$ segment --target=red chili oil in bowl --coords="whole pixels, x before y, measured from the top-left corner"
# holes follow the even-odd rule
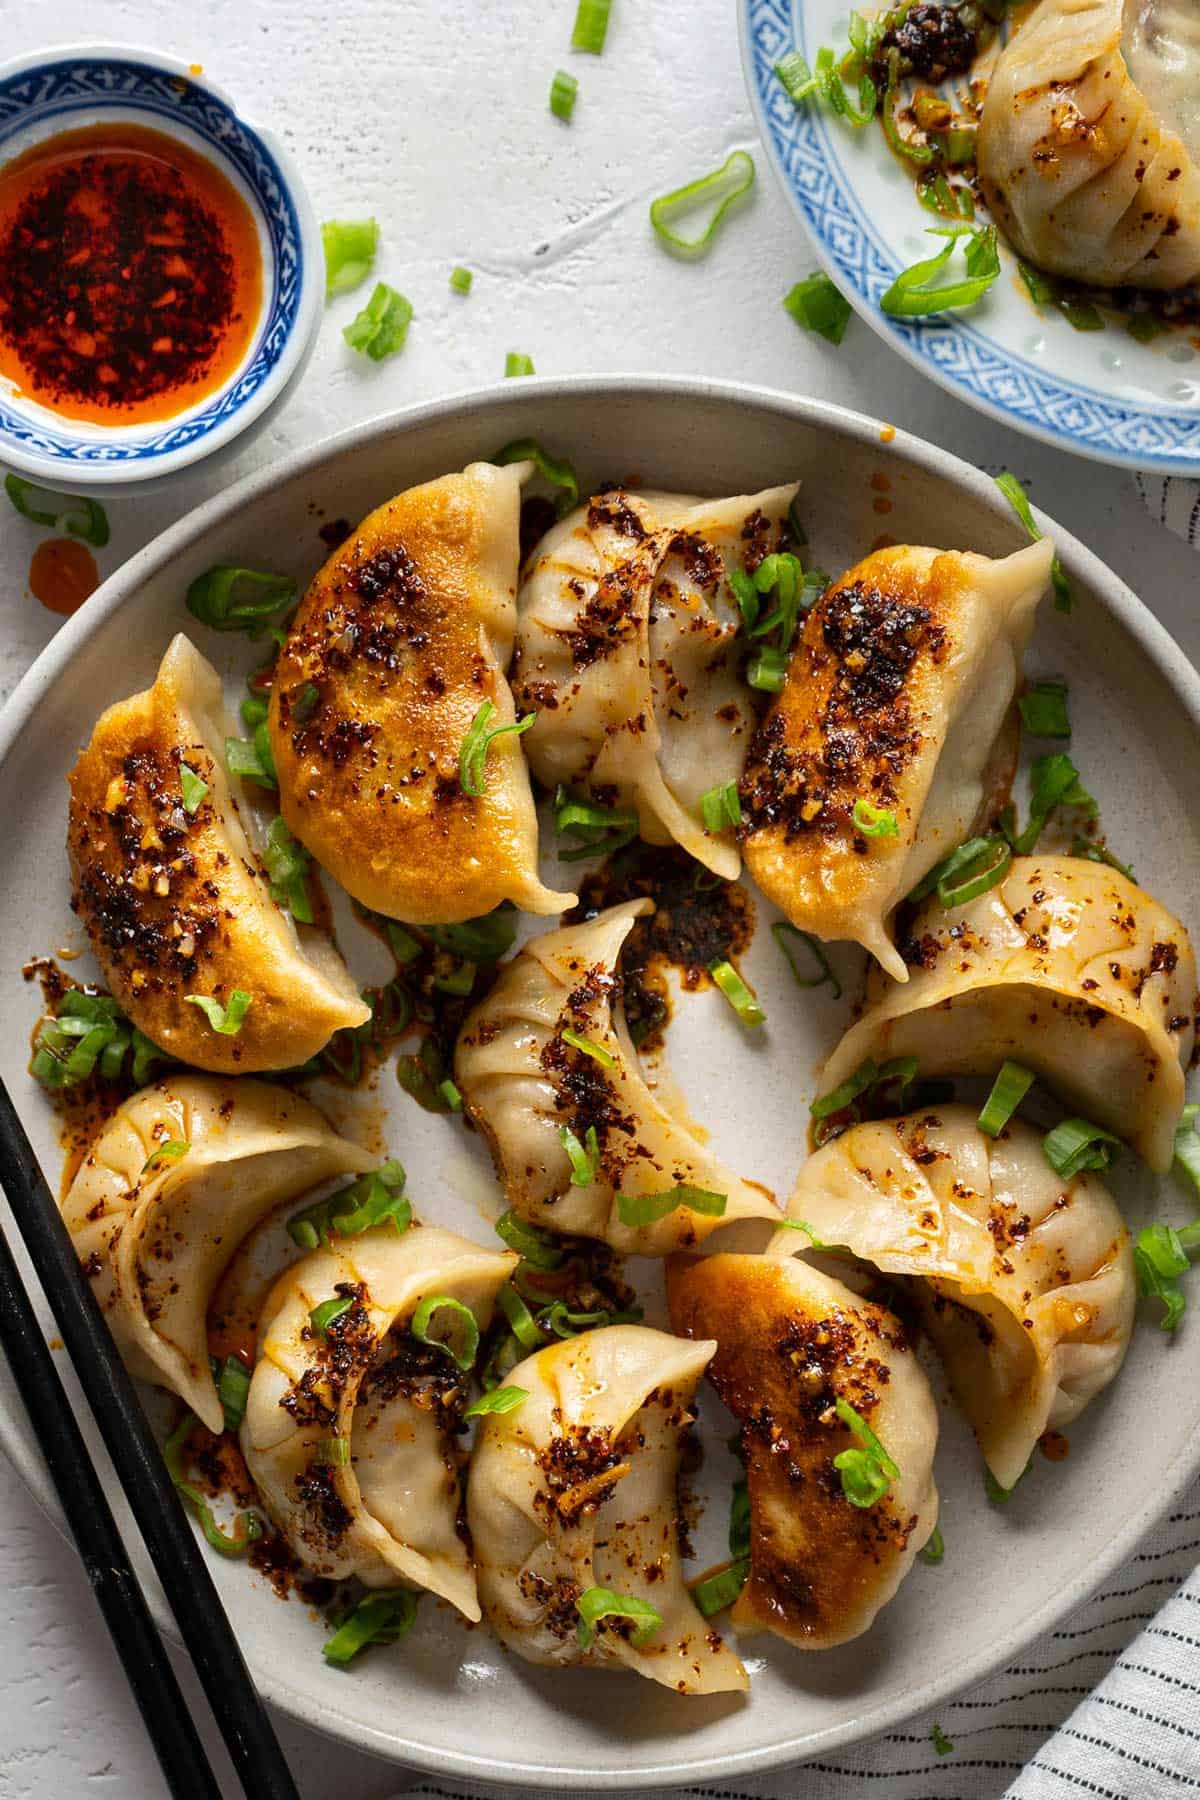
[[[0,372],[26,397],[68,418],[121,426],[169,418],[213,393],[236,372],[252,342],[262,309],[263,266],[255,220],[245,200],[216,165],[177,139],[137,124],[115,121],[56,134],[0,167]]]

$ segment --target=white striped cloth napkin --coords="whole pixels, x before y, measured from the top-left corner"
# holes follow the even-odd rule
[[[1200,481],[1190,478],[1135,473],[1134,481],[1141,500],[1152,517],[1195,548],[1200,548]]]
[[[1200,1788],[1200,1499],[1199,1490],[1165,1519],[1129,1563],[1084,1606],[1001,1673],[903,1730],[887,1733],[861,1748],[801,1765],[784,1773],[659,1792],[656,1800],[791,1800],[976,1800],[1197,1800]],[[521,1789],[417,1777],[402,1792],[419,1800],[512,1800]],[[588,1793],[582,1781],[571,1792]]]

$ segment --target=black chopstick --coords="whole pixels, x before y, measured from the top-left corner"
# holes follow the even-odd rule
[[[159,1638],[6,1238],[0,1231],[0,1342],[49,1470],[96,1599],[116,1647],[172,1795],[178,1800],[220,1800],[220,1792],[162,1642]]]
[[[272,1726],[258,1695],[196,1539],[176,1496],[158,1446],[5,1085],[0,1080],[0,1182],[91,1409],[248,1800],[300,1800]]]

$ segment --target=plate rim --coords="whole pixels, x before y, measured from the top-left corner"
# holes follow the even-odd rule
[[[489,412],[527,405],[533,420],[543,399],[596,397],[712,401],[771,412],[874,448],[877,452],[956,483],[1000,519],[1015,525],[1009,506],[989,477],[940,446],[840,405],[751,384],[685,376],[609,374],[533,378],[466,389],[388,412],[268,463],[190,510],[116,570],[41,652],[0,712],[0,771],[45,693],[100,629],[150,577],[162,571],[193,542],[269,491],[406,430],[470,413],[484,434]],[[1126,1518],[1098,1558],[1025,1621],[944,1677],[932,1678],[839,1724],[748,1750],[704,1753],[684,1762],[647,1760],[621,1770],[589,1772],[587,1785],[593,1792],[668,1786],[779,1770],[868,1740],[898,1726],[984,1680],[1081,1605],[1129,1555],[1200,1471],[1200,1439],[1182,1447],[1143,1506]],[[334,1702],[299,1701],[272,1666],[251,1664],[262,1697],[290,1719],[383,1758],[431,1774],[549,1789],[579,1782],[575,1764],[526,1763],[426,1745],[352,1716]],[[1083,543],[1036,511],[1067,567],[1085,579],[1104,607],[1134,637],[1200,734],[1200,675],[1145,603]],[[67,1535],[28,1422],[0,1391],[0,1446],[49,1520]],[[156,1582],[147,1593],[155,1620],[174,1642],[179,1636]]]
[[[891,320],[863,288],[851,262],[840,260],[818,224],[817,210],[788,175],[778,143],[784,129],[772,116],[770,78],[760,81],[754,27],[758,16],[781,10],[794,17],[803,0],[738,0],[738,31],[743,80],[758,135],[778,184],[801,223],[817,259],[870,329],[918,372],[957,399],[1000,424],[1062,452],[1129,471],[1200,478],[1200,407],[1190,414],[1132,404],[1054,374],[1050,368],[1029,370],[968,320],[953,314],[940,315],[937,322]],[[1002,406],[945,366],[925,346],[946,340],[950,334],[985,350],[1011,368],[1016,376],[1056,390],[1064,405],[1097,404],[1109,409],[1124,408],[1132,422],[1170,423],[1194,441],[1194,448],[1177,453],[1126,450],[1113,440],[1111,423],[1106,440],[1090,441],[1068,430],[1045,426],[1035,415]],[[866,225],[864,210],[829,137],[826,117],[798,108],[792,129],[801,134],[809,133],[822,156],[825,178],[851,229],[880,258],[883,254]]]

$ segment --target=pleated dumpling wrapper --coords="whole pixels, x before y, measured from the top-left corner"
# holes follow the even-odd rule
[[[1200,16],[1193,0],[1042,0],[1011,38],[990,77],[978,135],[977,172],[990,213],[1018,253],[1051,274],[1102,287],[1128,286],[1165,290],[1187,287],[1200,276]]]
[[[563,1232],[601,1239],[624,1254],[657,1255],[698,1244],[713,1231],[738,1219],[779,1219],[768,1191],[739,1177],[719,1159],[647,1084],[625,1021],[619,963],[622,946],[638,917],[653,911],[653,902],[643,898],[609,908],[593,919],[531,938],[464,1023],[456,1048],[455,1075],[468,1115],[486,1137],[510,1206],[525,1220]]]
[[[376,1159],[334,1132],[309,1101],[283,1087],[252,1080],[235,1081],[180,1073],[140,1090],[121,1105],[95,1138],[62,1203],[63,1220],[126,1363],[134,1377],[172,1389],[214,1433],[224,1429],[223,1409],[210,1373],[206,1315],[222,1274],[245,1236],[272,1211],[337,1175],[366,1173]]]
[[[411,1336],[423,1303],[433,1302],[425,1334],[440,1334],[443,1314],[455,1326],[455,1308],[435,1304],[445,1299],[468,1311],[480,1331],[488,1326],[497,1292],[518,1262],[516,1255],[490,1251],[436,1226],[403,1231],[381,1226],[313,1252],[285,1271],[268,1298],[259,1332],[258,1354],[240,1435],[242,1452],[263,1504],[301,1562],[329,1579],[358,1578],[370,1587],[404,1585],[441,1596],[472,1621],[480,1617],[471,1555],[458,1530],[460,1490],[452,1422],[460,1418],[467,1391],[457,1360]],[[321,1324],[323,1306],[337,1314]]]
[[[1029,1067],[1076,1112],[1126,1141],[1157,1174],[1170,1170],[1194,1036],[1197,977],[1193,951],[1184,925],[1123,873],[1089,859],[1064,856],[1016,857],[1002,882],[968,903],[946,908],[934,895],[915,915],[902,948],[912,978],[901,988],[871,972],[865,1013],[843,1038],[823,1070],[821,1092],[832,1092],[868,1059],[880,1064],[897,1056],[914,1056],[921,1076],[994,1075],[1007,1058]]]
[[[270,896],[267,874],[254,849],[224,768],[224,739],[236,734],[216,671],[182,633],[172,640],[152,687],[106,709],[70,775],[68,847],[73,886],[72,905],[83,922],[107,984],[131,1021],[170,1057],[215,1073],[253,1073],[296,1067],[321,1050],[335,1030],[364,1023],[371,1014],[326,935],[294,921]],[[228,1026],[239,1018],[239,992],[249,1001],[234,1030],[220,1029],[193,997],[213,1003]]]
[[[516,626],[520,485],[529,465],[478,464],[401,493],[370,514],[322,567],[303,598],[277,662],[268,720],[285,822],[315,857],[361,904],[377,912],[418,924],[459,922],[488,913],[506,899],[529,912],[551,914],[573,903],[574,896],[545,889],[538,876],[536,816],[506,671]]]
[[[559,1667],[576,1664],[628,1668],[685,1695],[742,1690],[749,1684],[742,1664],[695,1607],[682,1573],[676,1487],[681,1441],[690,1421],[693,1392],[715,1347],[712,1342],[688,1343],[640,1325],[613,1325],[551,1345],[514,1367],[506,1381],[526,1394],[514,1409],[484,1417],[469,1468],[467,1511],[484,1614],[503,1643],[529,1662]]]
[[[750,1512],[750,1565],[746,1580],[730,1618],[738,1633],[766,1629],[803,1649],[827,1649],[862,1634],[894,1593],[936,1525],[939,1502],[931,1473],[939,1423],[932,1395],[897,1318],[800,1259],[718,1253],[694,1258],[675,1257],[667,1264],[667,1297],[673,1329],[687,1336],[718,1338],[718,1348],[706,1371],[719,1396],[739,1422]]]
[[[736,880],[741,862],[727,814],[705,821],[702,799],[740,776],[753,724],[749,695],[740,673],[740,614],[728,578],[739,569],[753,574],[766,556],[786,543],[786,520],[796,483],[751,495],[704,502],[674,494],[603,492],[559,522],[535,548],[521,586],[514,686],[520,706],[539,715],[526,740],[531,767],[546,786],[564,785],[607,807],[633,810],[642,838],[653,844],[676,842],[717,875]]]
[[[789,1203],[789,1217],[888,1274],[916,1278],[924,1321],[996,1480],[1008,1489],[1019,1479],[1043,1431],[1069,1425],[1115,1376],[1124,1358],[1134,1321],[1136,1280],[1129,1236],[1110,1193],[1093,1172],[1060,1178],[1043,1154],[1043,1133],[1013,1118],[994,1139],[978,1129],[976,1108],[951,1104],[898,1118],[857,1124],[817,1151],[804,1165]],[[791,1256],[807,1242],[801,1233],[781,1230],[770,1251]]]
[[[900,900],[969,834],[1001,775],[996,758],[1016,764],[1016,733],[1005,734],[1023,655],[1050,572],[1052,548],[1044,539],[1000,560],[970,553],[898,546],[874,552],[829,588],[807,615],[783,690],[755,734],[742,783],[743,845],[750,874],[794,925],[823,939],[859,941],[900,982],[909,973],[888,932],[889,915]]]

